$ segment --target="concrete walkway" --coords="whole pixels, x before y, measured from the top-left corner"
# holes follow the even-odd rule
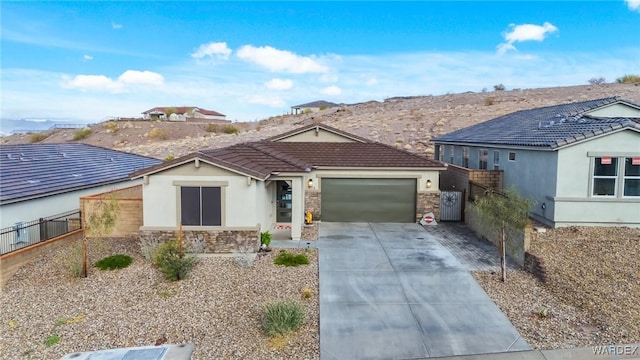
[[[343,359],[410,359],[523,350],[530,348],[516,330],[457,259],[429,233],[417,224],[321,223],[319,236],[320,322],[320,360]]]

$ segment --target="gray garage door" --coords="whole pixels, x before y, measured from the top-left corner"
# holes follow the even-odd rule
[[[416,179],[362,179],[322,178],[321,183],[321,220],[329,222],[401,222],[410,223],[416,221]]]

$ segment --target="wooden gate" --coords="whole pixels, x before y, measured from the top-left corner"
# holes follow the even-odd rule
[[[440,195],[440,221],[462,221],[463,219],[464,199],[463,192],[457,191],[442,191]]]

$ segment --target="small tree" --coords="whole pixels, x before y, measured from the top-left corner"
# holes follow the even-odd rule
[[[480,198],[475,201],[475,207],[483,221],[487,223],[491,229],[500,235],[499,245],[502,281],[506,281],[506,244],[507,228],[511,227],[516,228],[523,228],[529,223],[529,219],[528,215],[533,204],[532,200],[521,196],[514,188],[510,188],[505,191],[504,196],[492,190],[488,190],[485,196]]]
[[[92,210],[94,210],[87,216],[84,228],[84,233],[82,247],[82,265],[81,276],[87,278],[87,259],[88,247],[87,240],[89,236],[102,236],[111,232],[116,222],[120,210],[115,195],[111,194],[105,198],[100,198]]]

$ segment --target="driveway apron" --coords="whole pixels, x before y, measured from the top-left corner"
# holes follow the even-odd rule
[[[345,359],[414,359],[445,356],[526,350],[530,348],[517,331],[456,258],[429,233],[417,224],[320,223],[319,240],[320,322],[320,360]]]

